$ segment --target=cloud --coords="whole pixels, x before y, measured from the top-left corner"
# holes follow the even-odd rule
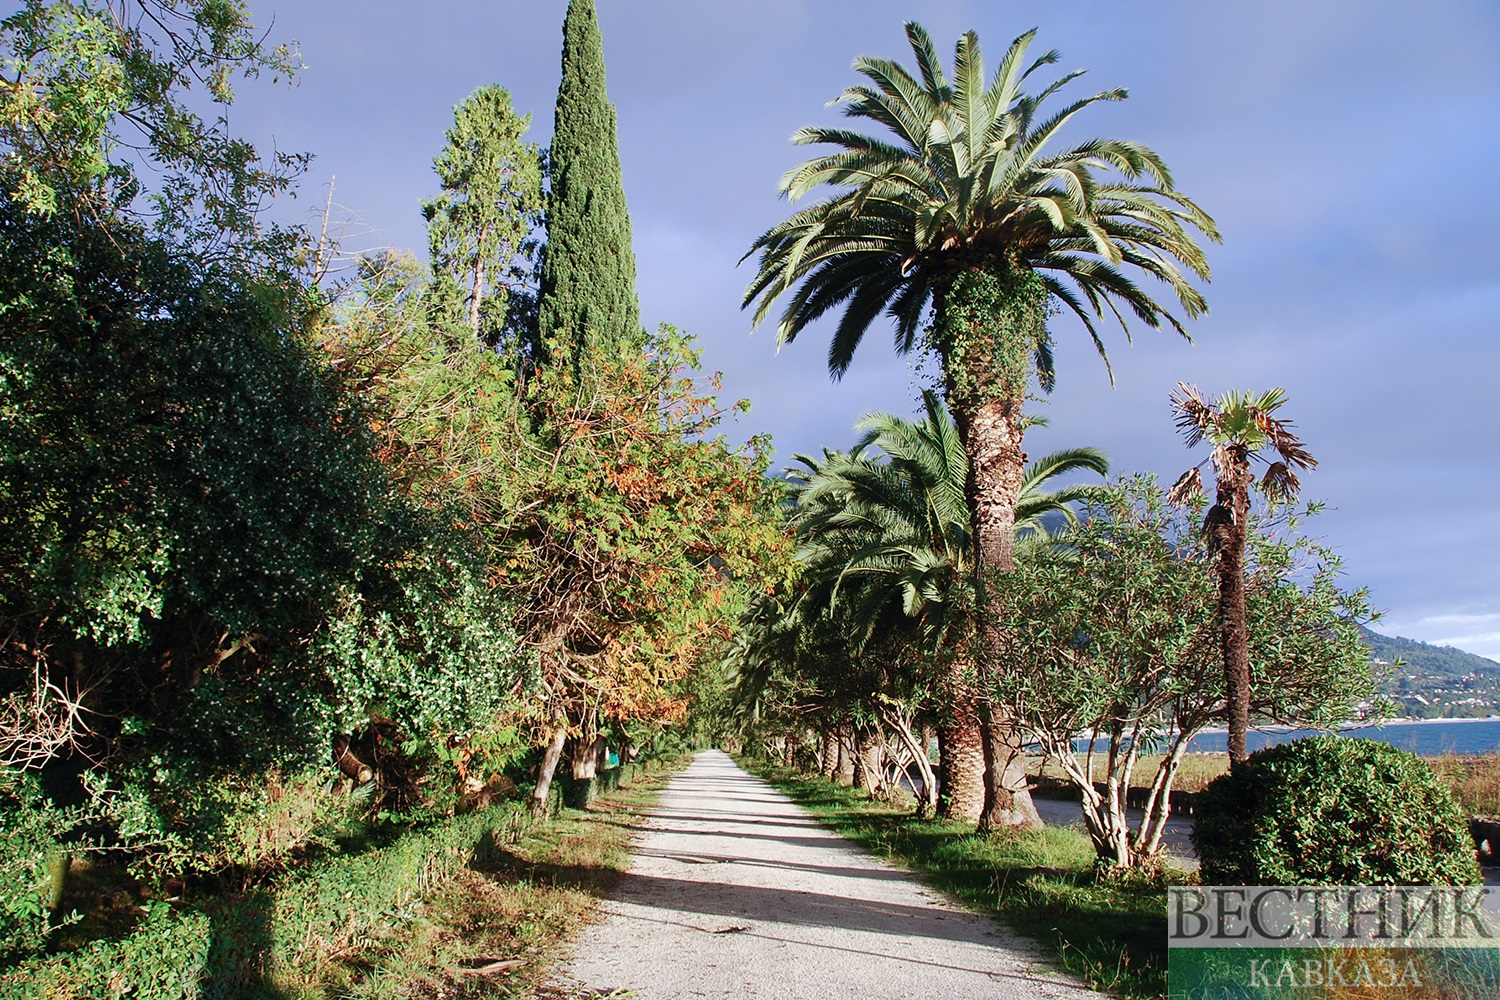
[[[1140,328],[1131,347],[1115,330],[1106,334],[1118,381],[1114,389],[1076,323],[1057,321],[1059,391],[1042,408],[1053,424],[1027,445],[1035,453],[1081,443],[1104,447],[1118,470],[1151,469],[1170,479],[1194,460],[1171,429],[1166,395],[1179,378],[1209,390],[1285,386],[1287,409],[1322,464],[1304,483],[1332,509],[1311,527],[1344,554],[1349,585],[1368,585],[1400,633],[1500,656],[1493,623],[1442,624],[1444,614],[1488,615],[1500,608],[1500,448],[1497,444],[1500,294],[1489,231],[1500,212],[1500,190],[1489,179],[1500,153],[1500,8],[1490,0],[1433,0],[1418,6],[1386,0],[1168,5],[941,2],[917,11],[947,56],[960,31],[976,28],[992,64],[1015,34],[1037,25],[1039,47],[1061,49],[1063,69],[1088,68],[1075,93],[1126,85],[1131,99],[1080,119],[1072,136],[1125,135],[1158,148],[1180,185],[1219,219],[1226,242],[1211,249],[1210,315],[1192,327],[1196,345]],[[828,323],[776,353],[773,329],[750,334],[739,300],[751,270],[736,263],[753,238],[790,211],[776,195],[777,178],[808,154],[785,141],[798,126],[840,119],[825,103],[857,79],[849,62],[860,53],[910,60],[900,25],[913,6],[888,0],[773,0],[759,4],[600,0],[610,95],[618,109],[626,185],[636,229],[643,315],[680,324],[702,337],[707,366],[725,371],[726,396],[754,400],[738,431],[773,433],[780,458],[853,441],[852,423],[871,408],[910,412],[916,394],[907,362],[892,353],[887,330],[874,328],[845,380],[831,384],[825,371]],[[453,105],[479,84],[502,83],[535,118],[534,136],[550,135],[564,0],[416,7],[387,0],[358,4],[280,4],[274,37],[299,37],[310,68],[299,89],[242,86],[235,126],[316,155],[310,187],[338,174],[338,196],[398,247],[425,245],[416,203],[434,187],[431,164]],[[300,219],[320,196],[284,209]]]

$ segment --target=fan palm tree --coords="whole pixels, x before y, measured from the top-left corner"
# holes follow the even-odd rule
[[[852,641],[863,645],[876,636],[917,627],[930,649],[946,647],[955,660],[956,677],[972,671],[982,680],[977,702],[953,678],[946,684],[949,708],[941,722],[948,815],[978,818],[982,828],[1019,823],[1035,814],[988,708],[985,662],[972,656],[955,622],[974,601],[976,557],[964,495],[968,463],[957,428],[935,393],[924,393],[924,417],[915,423],[884,412],[867,416],[858,426],[866,435],[850,453],[826,452],[821,460],[802,458],[807,471],[796,477],[798,555],[809,585],[798,606],[802,614],[840,604],[857,629]],[[1053,514],[1074,518],[1070,503],[1090,496],[1094,488],[1081,484],[1050,492],[1045,486],[1057,477],[1083,468],[1107,476],[1108,460],[1094,448],[1077,448],[1044,457],[1026,468],[1014,527],[1019,535],[1049,540],[1043,520]],[[879,457],[867,457],[870,448],[878,449]]]
[[[892,134],[884,139],[843,128],[810,127],[794,134],[794,143],[836,147],[785,174],[780,191],[793,202],[826,184],[837,192],[771,228],[755,241],[745,258],[759,253],[758,272],[744,295],[757,326],[783,296],[790,295],[779,320],[778,343],[792,342],[814,319],[842,307],[827,359],[833,376],[842,376],[864,334],[883,312],[895,319],[897,351],[930,346],[941,360],[948,402],[960,429],[970,471],[964,494],[981,567],[1009,571],[1013,562],[1013,524],[1024,468],[1022,409],[1032,375],[1047,392],[1053,385],[1051,341],[1045,319],[1056,302],[1078,316],[1104,357],[1097,320],[1131,313],[1154,329],[1166,325],[1187,337],[1182,322],[1132,278],[1132,272],[1163,281],[1189,318],[1204,312],[1205,302],[1182,269],[1206,281],[1210,271],[1189,226],[1217,240],[1213,221],[1176,188],[1160,156],[1134,141],[1096,139],[1052,152],[1060,130],[1085,108],[1126,96],[1113,89],[1068,103],[1045,117],[1041,107],[1080,73],[1069,73],[1033,94],[1021,89],[1039,69],[1058,61],[1054,51],[1027,62],[1034,31],[1017,38],[987,83],[977,36],[967,32],[957,43],[952,80],[946,77],[930,36],[913,22],[906,33],[917,62],[917,75],[891,60],[862,57],[853,66],[870,81],[841,95],[846,116],[874,122]],[[930,302],[934,316],[925,338],[919,338]]]
[[[1209,457],[1182,475],[1169,492],[1169,500],[1182,505],[1194,494],[1205,494],[1201,468],[1210,463],[1215,473],[1216,497],[1205,518],[1204,529],[1213,556],[1218,592],[1219,639],[1225,678],[1228,748],[1232,767],[1247,759],[1250,700],[1249,638],[1246,617],[1245,555],[1253,461],[1267,465],[1260,486],[1272,501],[1293,499],[1301,486],[1294,469],[1315,469],[1317,462],[1291,430],[1291,423],[1273,416],[1287,398],[1280,387],[1261,393],[1230,391],[1209,402],[1194,385],[1179,383],[1171,398],[1177,425],[1191,448],[1206,440],[1214,447]],[[1272,461],[1265,453],[1274,450],[1279,459]]]

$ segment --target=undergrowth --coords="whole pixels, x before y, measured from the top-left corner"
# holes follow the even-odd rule
[[[236,892],[187,887],[174,898],[149,898],[119,886],[114,872],[96,868],[78,882],[111,886],[106,900],[69,932],[94,931],[43,956],[0,969],[0,1000],[139,997],[143,1000],[231,997],[249,1000],[382,1000],[400,998],[521,997],[537,989],[552,961],[590,918],[596,903],[626,866],[634,829],[676,766],[660,765],[650,771],[633,766],[627,779],[600,796],[589,810],[561,809],[552,819],[533,823],[519,801],[445,820],[288,872],[271,882]]]

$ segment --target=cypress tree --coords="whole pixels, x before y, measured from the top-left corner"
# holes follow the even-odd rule
[[[539,327],[542,338],[555,338],[575,351],[590,342],[601,344],[607,354],[617,355],[639,346],[641,331],[631,228],[624,192],[618,150],[615,110],[607,101],[602,43],[593,0],[570,0],[564,27],[562,71],[550,157],[550,190],[547,203],[547,242],[543,251],[540,281]]]

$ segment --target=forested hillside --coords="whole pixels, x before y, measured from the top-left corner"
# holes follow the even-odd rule
[[[1403,706],[1408,715],[1419,718],[1480,717],[1500,712],[1500,663],[1453,647],[1434,645],[1400,637],[1387,636],[1365,629],[1362,637],[1369,648],[1383,692]],[[1397,670],[1393,666],[1399,658],[1403,665]]]

